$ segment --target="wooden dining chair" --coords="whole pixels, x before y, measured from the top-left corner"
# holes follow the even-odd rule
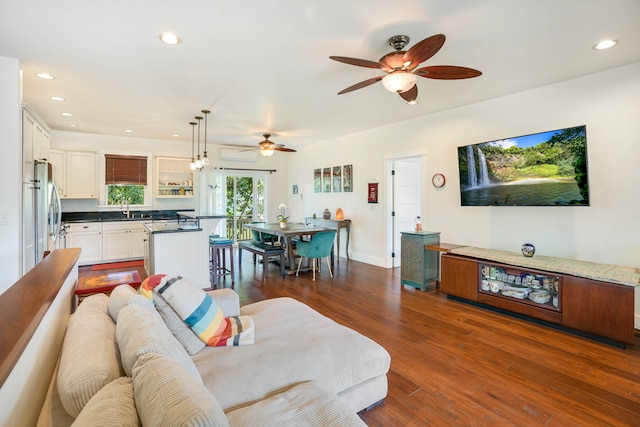
[[[329,260],[331,253],[336,232],[337,231],[324,231],[313,234],[309,241],[298,241],[296,245],[297,253],[300,257],[296,273],[296,277],[299,273],[299,272],[303,257],[311,260],[313,275],[313,281],[315,281],[316,261],[322,258],[326,258],[330,276],[333,277]]]

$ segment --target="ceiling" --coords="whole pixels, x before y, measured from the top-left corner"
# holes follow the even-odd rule
[[[545,0],[529,1],[497,0],[410,0],[404,1],[340,0],[279,0],[242,2],[227,0],[0,0],[0,55],[19,59],[23,69],[23,97],[53,130],[192,142],[189,123],[203,108],[213,111],[208,119],[208,142],[216,144],[256,145],[265,131],[273,134],[272,141],[294,148],[441,111],[554,83],[640,61],[640,0]],[[379,70],[353,66],[330,60],[330,55],[376,60],[393,49],[385,43],[391,35],[404,34],[412,38],[407,48],[438,32],[448,36],[443,48],[423,65],[456,65],[480,69],[484,75],[474,79],[445,81],[419,78],[419,105],[409,106],[397,95],[386,91],[380,83],[340,96],[339,90],[383,73]],[[168,30],[180,35],[182,43],[173,47],[162,43],[158,36]],[[620,39],[619,45],[606,51],[594,51],[591,46],[605,38]],[[37,71],[55,75],[54,81],[36,78]],[[65,101],[52,101],[49,96],[63,96]]]

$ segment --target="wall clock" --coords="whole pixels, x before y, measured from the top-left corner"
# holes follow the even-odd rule
[[[445,176],[441,173],[435,173],[432,178],[432,182],[433,186],[437,188],[443,188],[446,182]]]

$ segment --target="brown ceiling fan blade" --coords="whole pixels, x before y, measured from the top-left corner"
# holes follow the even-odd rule
[[[345,63],[351,65],[359,66],[363,67],[379,69],[381,65],[377,62],[362,59],[346,57],[338,56],[330,56],[330,58],[336,61]]]
[[[379,76],[361,82],[344,89],[337,94],[341,95],[339,94],[344,94],[355,90],[360,89],[375,83],[381,80],[385,76]]]
[[[416,75],[427,78],[449,80],[473,78],[482,75],[481,71],[474,69],[465,67],[453,66],[427,66],[414,71]]]
[[[408,102],[414,101],[417,99],[418,93],[418,87],[416,83],[412,88],[405,92],[399,94],[401,98]]]
[[[296,150],[294,149],[287,148],[285,147],[277,146],[273,148],[274,150],[284,152],[296,152]]]
[[[406,52],[403,59],[405,63],[410,61],[410,65],[406,66],[409,70],[413,70],[421,63],[432,57],[434,55],[441,49],[445,42],[446,38],[443,34],[436,34],[417,43]]]

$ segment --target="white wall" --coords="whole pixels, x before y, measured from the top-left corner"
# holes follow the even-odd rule
[[[4,57],[0,57],[0,154],[0,166],[2,181],[0,188],[0,243],[0,272],[0,294],[10,287],[21,275],[21,259],[22,213],[21,209],[22,173],[21,169],[22,161],[21,124],[20,64],[18,60]]]
[[[388,203],[386,195],[389,181],[384,174],[385,159],[424,154],[424,229],[442,232],[440,241],[519,252],[522,242],[533,242],[539,254],[638,267],[640,263],[640,200],[638,186],[640,182],[640,139],[637,125],[640,108],[640,62],[628,66],[533,90],[443,112],[325,142],[300,150],[295,161],[289,164],[289,184],[298,184],[302,194],[297,197],[289,196],[289,204],[295,211],[309,215],[329,208],[333,213],[339,206],[352,221],[351,250],[354,259],[382,266],[391,266],[386,236]],[[587,124],[588,163],[591,207],[460,207],[457,156],[458,146],[567,127]],[[353,163],[354,193],[313,193],[313,168]],[[373,180],[380,183],[380,204],[367,204],[367,183]],[[430,177],[437,172],[444,172],[448,183],[438,191],[430,185]],[[430,102],[427,95],[420,102]]]
[[[149,152],[156,156],[191,158],[191,142],[172,140],[156,140],[127,137],[117,137],[73,132],[53,131],[51,137],[51,148],[66,150],[87,151],[113,150],[120,152],[135,151],[136,153],[143,152]],[[286,165],[289,153],[276,153],[267,159],[259,155],[256,162],[233,162],[220,160],[219,152],[220,146],[213,144],[207,148],[210,161],[209,167],[246,168],[259,169],[274,169],[278,171],[270,175],[270,184],[271,192],[268,196],[269,213],[273,219],[278,212],[276,207],[284,200],[285,194],[284,184],[287,180],[287,170]],[[153,209],[195,209],[195,199],[153,198]],[[63,200],[63,212],[90,211],[104,209],[99,207],[97,199],[89,200]]]

